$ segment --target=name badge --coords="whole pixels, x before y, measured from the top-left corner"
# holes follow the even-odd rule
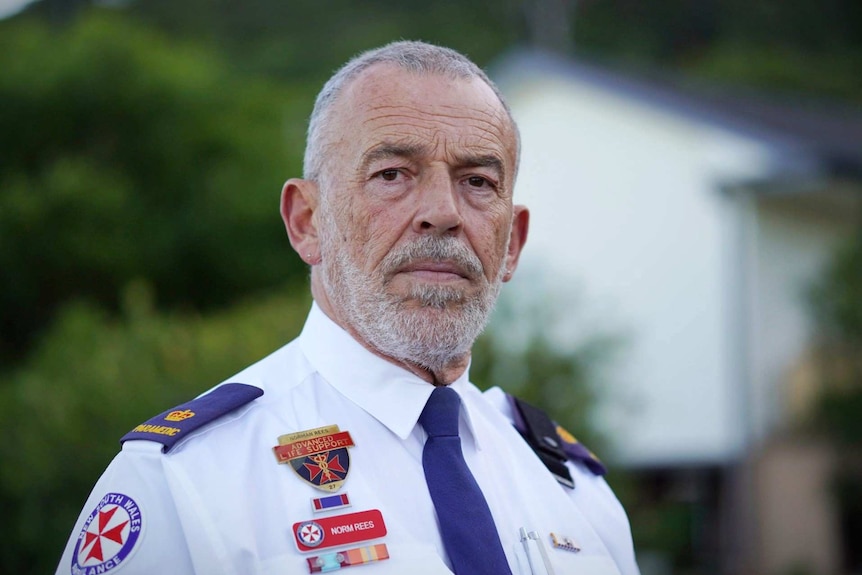
[[[292,529],[297,547],[302,552],[352,544],[384,537],[387,532],[381,512],[375,509],[365,511],[329,517],[320,518],[294,523]]]

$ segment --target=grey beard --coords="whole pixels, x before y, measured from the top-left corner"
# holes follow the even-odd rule
[[[392,251],[382,260],[378,277],[369,277],[360,270],[347,251],[336,247],[337,230],[321,230],[322,280],[329,297],[345,316],[350,325],[374,348],[390,358],[411,363],[436,372],[455,360],[467,355],[475,340],[486,326],[499,292],[504,271],[502,267],[495,281],[486,283],[477,297],[467,298],[456,287],[433,285],[416,285],[405,298],[385,294],[391,273],[406,263],[418,259],[454,261],[473,278],[484,278],[482,264],[473,252],[457,239],[445,236],[422,236],[415,241]],[[419,301],[421,307],[409,306],[410,301]]]

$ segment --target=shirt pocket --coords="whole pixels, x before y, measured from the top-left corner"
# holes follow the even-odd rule
[[[575,552],[544,546],[544,555],[535,541],[531,541],[528,547],[519,542],[513,549],[516,563],[513,567],[514,575],[621,575],[613,560],[606,556],[588,555],[581,552]]]
[[[364,566],[367,570],[367,575],[403,575],[408,573],[412,575],[452,575],[452,573],[443,561],[436,553],[432,546],[408,544],[387,544],[388,559],[373,561]],[[290,553],[270,558],[262,563],[257,575],[282,575],[296,573],[309,573],[307,559],[322,554],[338,553],[341,549],[324,549],[318,553],[310,552],[306,554]]]

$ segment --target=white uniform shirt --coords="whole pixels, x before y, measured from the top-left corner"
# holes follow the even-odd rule
[[[298,522],[368,510],[380,510],[387,532],[382,538],[350,544],[350,548],[385,543],[390,558],[360,566],[367,575],[402,574],[451,574],[424,478],[421,455],[426,435],[417,421],[433,387],[407,371],[370,353],[314,305],[299,338],[228,380],[263,388],[265,395],[187,435],[165,454],[160,443],[128,440],[94,488],[73,531],[56,573],[73,574],[73,563],[85,567],[80,573],[237,575],[309,573],[307,558],[334,550],[299,552],[292,527]],[[503,392],[496,387],[483,394],[469,382],[466,373],[451,385],[462,398],[460,430],[465,458],[488,502],[513,574],[638,575],[627,516],[605,481],[578,464],[568,463],[577,487],[569,490],[558,483],[512,426],[511,410]],[[313,514],[311,500],[329,494],[303,481],[287,464],[278,464],[272,450],[281,435],[335,424],[352,437],[349,472],[338,493],[347,493],[352,507]],[[568,537],[581,548],[576,552],[551,546],[549,534]],[[527,556],[520,529],[539,535]],[[79,539],[88,552],[74,556]]]

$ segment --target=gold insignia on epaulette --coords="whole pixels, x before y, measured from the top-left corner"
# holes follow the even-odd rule
[[[578,440],[567,430],[561,426],[557,424],[556,431],[560,438],[567,443],[574,444],[578,443]]]
[[[189,409],[183,410],[185,411],[176,410],[169,413],[164,419],[167,421],[177,422],[185,420],[195,416],[195,413]]]

